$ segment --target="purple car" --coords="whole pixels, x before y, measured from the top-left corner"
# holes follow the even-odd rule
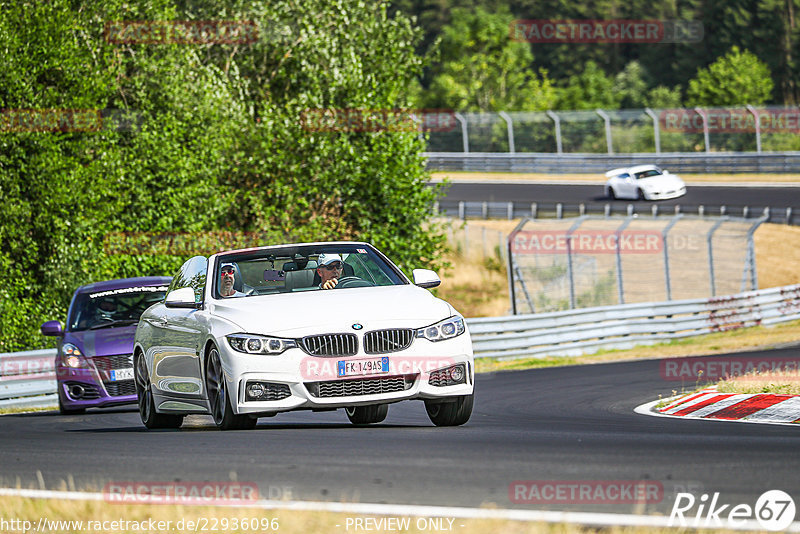
[[[136,403],[137,397],[134,382],[132,355],[135,330],[141,314],[150,306],[163,300],[172,278],[159,276],[111,280],[82,286],[75,291],[69,309],[66,327],[63,331],[59,321],[48,321],[41,326],[41,334],[59,337],[55,364],[59,409],[62,414],[74,414],[84,412],[86,408]]]

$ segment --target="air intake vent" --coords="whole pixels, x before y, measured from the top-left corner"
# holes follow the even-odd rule
[[[396,392],[407,390],[414,384],[414,376],[396,376],[376,379],[354,379],[307,383],[306,386],[313,396],[320,398],[357,396]]]
[[[313,356],[334,357],[356,355],[358,348],[357,337],[353,334],[325,334],[327,335],[309,336],[301,339],[301,345],[304,351]]]
[[[381,354],[395,352],[403,350],[410,346],[414,338],[414,331],[410,329],[389,329],[367,332],[364,336],[364,349],[367,354]]]

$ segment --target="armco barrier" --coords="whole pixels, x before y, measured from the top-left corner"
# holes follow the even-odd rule
[[[56,349],[44,349],[31,351],[0,354],[0,409],[11,408],[57,407],[56,385],[54,365]]]
[[[722,297],[681,300],[656,303],[644,303],[580,309],[558,312],[490,318],[467,319],[472,338],[475,357],[506,359],[560,355],[580,355],[594,352],[600,349],[618,349],[669,341],[674,339],[759,325],[770,325],[800,318],[800,284],[748,292]]]
[[[800,284],[720,297],[578,309],[560,312],[488,318],[467,318],[476,357],[503,359],[557,355],[580,355],[594,352],[600,349],[616,349],[668,341],[673,339],[760,325],[769,325],[800,319]],[[57,403],[54,367],[55,349],[0,354],[0,409],[11,407],[55,407]]]

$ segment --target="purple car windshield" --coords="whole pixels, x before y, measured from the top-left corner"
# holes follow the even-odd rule
[[[164,299],[168,286],[138,286],[102,291],[82,293],[77,295],[71,309],[68,325],[68,330],[77,331],[130,325],[138,322],[141,315],[148,307]]]

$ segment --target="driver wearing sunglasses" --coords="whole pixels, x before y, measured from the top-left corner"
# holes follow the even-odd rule
[[[226,263],[221,266],[220,293],[222,297],[236,297],[245,296],[245,293],[235,290],[234,287],[236,269],[233,263]]]
[[[343,262],[339,254],[319,254],[317,272],[320,276],[321,282],[319,287],[322,289],[334,289],[338,283],[338,279],[341,278],[343,270]]]

